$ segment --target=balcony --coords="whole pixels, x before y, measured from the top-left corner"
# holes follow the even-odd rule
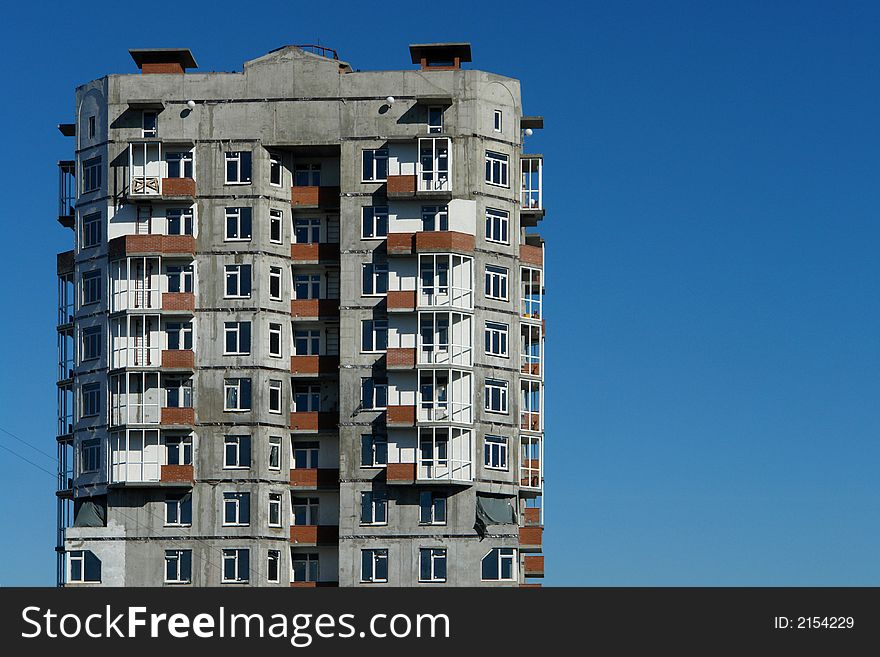
[[[290,431],[293,433],[318,433],[322,431],[335,431],[338,426],[339,416],[338,412],[304,412],[292,412],[290,415]]]
[[[163,426],[191,426],[195,424],[195,417],[194,408],[190,407],[162,407],[160,423]]]
[[[537,490],[542,490],[543,479],[540,460],[536,459],[526,459],[521,462],[520,473],[520,483],[521,487]]]
[[[416,181],[417,177],[414,173],[413,175],[387,175],[387,182],[386,193],[389,200],[405,199],[414,197],[416,192]]]
[[[294,209],[340,208],[340,186],[295,186],[291,188],[291,204]]]
[[[62,252],[57,254],[56,259],[56,271],[58,276],[65,276],[74,273],[75,259],[74,250]]]
[[[290,360],[290,367],[291,375],[297,377],[313,377],[337,374],[339,367],[339,356],[323,355],[313,356],[309,355],[303,356],[293,355]]]
[[[386,370],[410,370],[415,368],[416,356],[416,350],[413,348],[396,348],[388,347],[386,354]]]
[[[544,578],[544,555],[526,555],[523,560],[523,573],[525,577],[533,577]]]
[[[293,299],[291,302],[291,314],[294,319],[307,320],[318,320],[324,318],[329,318],[338,317],[339,313],[339,299]]]
[[[161,367],[164,369],[177,369],[191,371],[194,369],[194,354],[193,350],[163,350],[161,353]]]
[[[543,316],[542,311],[544,290],[542,282],[543,278],[542,270],[531,266],[523,266],[521,269],[521,317],[525,319],[536,320],[542,320]]]
[[[291,246],[291,258],[294,263],[303,265],[310,264],[320,264],[329,262],[338,263],[340,258],[340,245],[337,243],[293,243]]]
[[[543,399],[543,387],[540,381],[529,379],[522,379],[520,382],[520,426],[521,430],[533,432],[539,432],[543,431],[542,417]]]
[[[519,547],[522,552],[540,552],[542,549],[543,526],[524,526],[519,528]]]
[[[386,298],[387,312],[391,313],[410,312],[414,312],[416,308],[416,292],[412,290],[410,291],[389,291]]]
[[[387,239],[387,251],[389,256],[407,256],[417,253],[464,253],[473,254],[475,246],[475,235],[453,231],[420,231],[415,233],[389,233]]]
[[[170,484],[179,484],[192,485],[194,478],[193,465],[161,465],[160,482]]]
[[[386,483],[389,485],[409,485],[414,483],[416,479],[416,463],[388,463],[386,467]]]
[[[543,157],[539,155],[521,155],[521,187],[520,196],[522,221],[524,226],[535,226],[544,213],[542,188],[543,184]]]
[[[416,416],[416,408],[413,404],[412,406],[388,406],[386,409],[386,426],[390,428],[406,428],[415,426]]]
[[[339,470],[326,468],[296,468],[290,470],[290,486],[295,489],[300,490],[339,489]]]
[[[189,235],[167,235],[150,234],[146,235],[125,235],[110,240],[108,247],[110,260],[128,256],[161,255],[179,255],[194,256],[196,246],[194,237]]]
[[[162,142],[157,140],[136,140],[129,143],[129,181],[127,195],[130,200],[136,200],[148,198],[157,198],[163,200],[191,200],[196,194],[196,183],[192,177],[167,177],[169,165],[162,158]],[[189,159],[190,168],[193,160]]]
[[[58,161],[59,177],[59,198],[58,221],[62,226],[73,229],[75,228],[76,179],[76,165],[74,161],[65,161]]]
[[[302,547],[332,545],[337,544],[339,539],[339,530],[338,525],[292,525],[290,528],[290,541],[293,545]]]
[[[526,507],[523,511],[524,526],[537,526],[542,525],[542,517],[541,508],[537,507]]]
[[[520,370],[523,375],[534,377],[543,377],[543,329],[542,325],[527,323],[521,324],[521,332],[520,351],[521,355]]]
[[[427,484],[433,483],[470,485],[473,481],[474,476],[473,461],[473,433],[468,429],[437,427],[423,427],[420,429],[419,446],[417,453],[417,482]]]

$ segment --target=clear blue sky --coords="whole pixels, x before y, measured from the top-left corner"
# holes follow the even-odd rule
[[[336,48],[355,69],[408,68],[408,42],[472,41],[475,67],[521,78],[526,113],[545,115],[547,128],[533,136],[527,150],[545,154],[548,313],[546,583],[580,585],[880,585],[880,435],[880,286],[878,282],[878,155],[880,151],[880,6],[870,2],[684,2],[591,2],[455,3],[397,5],[252,2],[118,3],[13,3],[4,12],[0,66],[7,93],[0,107],[4,136],[4,254],[2,259],[0,425],[52,453],[55,429],[55,253],[71,247],[71,232],[56,225],[56,160],[71,158],[73,141],[60,136],[54,125],[73,120],[73,87],[109,72],[135,72],[127,48],[189,46],[204,70],[240,70],[243,62],[284,44],[319,42]],[[54,480],[0,449],[5,502],[0,540],[0,585],[54,584]],[[0,443],[53,470],[53,461],[0,433]]]

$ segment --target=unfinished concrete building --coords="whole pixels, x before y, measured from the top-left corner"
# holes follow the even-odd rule
[[[542,576],[544,387],[543,240],[531,231],[543,217],[542,156],[522,153],[541,117],[523,115],[518,80],[461,67],[472,59],[469,43],[411,45],[412,70],[355,72],[331,50],[310,46],[285,46],[244,64],[243,72],[193,73],[196,63],[188,49],[131,50],[140,74],[107,75],[76,89],[75,121],[58,128],[75,140],[74,159],[60,162],[60,223],[74,232],[75,249],[58,255],[58,583],[70,586],[510,586],[531,585]]]

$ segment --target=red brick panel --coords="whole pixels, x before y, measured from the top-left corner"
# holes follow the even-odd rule
[[[339,309],[339,299],[295,299],[291,301],[291,316],[301,318],[316,318],[333,316],[338,315]]]
[[[320,430],[330,430],[335,429],[338,425],[338,413],[324,412],[294,412],[290,414],[290,426],[291,430],[305,432],[316,432]]]
[[[475,246],[475,239],[473,235],[452,231],[422,231],[415,234],[415,243],[416,251],[421,252],[445,251],[464,252],[473,253]]]
[[[409,406],[388,406],[386,412],[386,424],[397,426],[415,426],[416,409],[414,405]]]
[[[185,482],[192,482],[194,478],[193,469],[193,465],[161,465],[161,481],[170,483]]]
[[[162,178],[162,196],[176,196],[191,197],[196,195],[196,185],[194,179],[190,178]]]
[[[74,269],[74,251],[70,250],[57,254],[56,262],[57,266],[57,274],[59,275],[73,273]]]
[[[416,189],[416,175],[387,175],[387,194],[414,194]]]
[[[543,248],[527,245],[520,245],[520,258],[523,263],[533,265],[540,267],[543,267]]]
[[[296,186],[291,188],[291,202],[294,207],[302,206],[303,207],[317,206],[338,207],[340,190],[339,186]]]
[[[539,526],[528,526],[519,528],[519,542],[521,546],[542,546],[542,540],[543,528]]]
[[[411,369],[415,368],[416,350],[413,348],[392,348],[388,347],[386,357],[386,369]]]
[[[191,350],[163,350],[161,353],[161,363],[163,368],[183,368],[192,369],[194,366],[194,352]]]
[[[530,555],[524,557],[524,563],[525,575],[528,577],[544,577],[544,555]]]
[[[388,255],[411,255],[413,252],[414,233],[388,233],[386,245]]]
[[[161,306],[162,310],[175,311],[194,311],[195,307],[194,293],[163,293],[162,296]]]
[[[390,484],[411,483],[415,481],[416,467],[415,463],[388,463],[386,470],[386,482]]]
[[[291,373],[302,375],[313,375],[334,373],[338,371],[339,363],[339,356],[291,356],[290,365]]]
[[[160,423],[163,425],[191,425],[195,423],[194,412],[194,408],[179,408],[163,407],[161,410],[161,419]]]
[[[156,234],[150,235],[128,235],[115,238],[109,241],[109,255],[111,259],[127,255],[140,254],[195,254],[195,240],[192,236],[184,235],[165,236]]]
[[[328,488],[338,488],[339,482],[339,470],[326,468],[296,468],[290,470],[290,487],[307,489]]]
[[[399,311],[414,310],[416,306],[416,292],[414,291],[389,291],[387,294],[387,309],[390,311],[398,310]]]
[[[338,542],[338,526],[334,525],[295,525],[290,527],[290,539],[291,543],[305,545],[319,545],[330,544]]]
[[[141,70],[143,75],[150,74],[185,74],[185,69],[181,63],[173,62],[154,62],[150,63],[144,62]]]
[[[524,520],[526,525],[541,525],[541,512],[540,508],[534,507],[528,507],[524,509]]]

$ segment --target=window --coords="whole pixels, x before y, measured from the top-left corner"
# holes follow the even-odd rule
[[[225,180],[226,184],[247,184],[251,183],[251,151],[234,151],[225,153],[226,176]]]
[[[193,156],[192,152],[168,152],[165,156],[167,167],[167,178],[193,178]]]
[[[191,322],[168,322],[166,325],[167,349],[172,350],[191,350],[193,347],[193,327]]]
[[[222,581],[225,583],[236,582],[248,582],[249,578],[249,549],[223,549],[223,577]]]
[[[223,526],[245,526],[249,524],[250,493],[244,492],[223,492]]]
[[[224,335],[225,355],[245,355],[250,353],[251,345],[251,322],[247,321],[224,322]]]
[[[387,408],[387,382],[378,380],[371,377],[369,378],[362,378],[362,410],[381,410]]]
[[[227,207],[225,211],[226,224],[225,241],[249,241],[252,236],[252,209],[248,207]]]
[[[318,525],[318,519],[319,499],[314,497],[292,497],[291,501],[292,509],[292,524],[297,526],[312,525]]]
[[[498,436],[486,435],[484,439],[484,464],[487,468],[506,471],[508,468],[508,441],[506,437]]]
[[[320,242],[320,230],[321,220],[317,218],[297,218],[294,223],[294,239],[297,244],[311,244]]]
[[[283,239],[283,218],[282,211],[278,210],[269,210],[270,223],[270,242],[275,243],[282,243]]]
[[[362,551],[362,564],[361,581],[365,583],[371,582],[375,583],[388,582],[388,549],[366,549]]]
[[[270,549],[267,553],[267,581],[272,582],[279,582],[280,572],[280,551]]]
[[[387,525],[387,493],[383,491],[365,491],[361,493],[361,525]]]
[[[81,389],[81,409],[82,407],[81,418],[97,416],[100,412],[100,406],[101,388],[100,383],[92,383],[88,384],[84,384]]]
[[[448,207],[444,205],[442,206],[421,206],[422,228],[423,231],[449,231],[448,218]]]
[[[385,467],[387,463],[388,446],[387,445],[387,436],[372,434],[363,434],[361,438],[361,467]]]
[[[280,267],[271,266],[269,269],[269,295],[271,300],[281,300],[282,296],[282,268]]]
[[[269,493],[268,520],[268,525],[271,527],[281,527],[282,507],[282,493]]]
[[[188,492],[187,493],[167,494],[165,500],[165,506],[166,510],[165,519],[165,525],[174,526],[190,526],[192,523],[192,494]]]
[[[69,565],[68,581],[73,582],[101,582],[101,562],[92,551],[84,550],[73,550],[68,553],[68,567]]]
[[[494,132],[502,132],[503,122],[503,117],[502,110],[497,109],[493,111],[493,128]]]
[[[99,302],[101,298],[101,270],[93,270],[82,273],[82,305],[87,305]]]
[[[251,437],[246,435],[228,435],[224,437],[224,469],[246,469],[250,468],[251,462]]]
[[[224,380],[224,385],[225,411],[247,411],[251,410],[251,378],[234,378]]]
[[[388,280],[388,267],[387,263],[366,263],[362,265],[362,294],[365,296],[381,296],[387,294]]]
[[[142,137],[157,137],[157,124],[158,114],[154,111],[143,111],[142,116]]]
[[[504,300],[508,300],[508,270],[503,267],[487,265],[485,271],[485,296],[490,299]]]
[[[101,186],[102,170],[102,161],[100,157],[85,160],[82,164],[82,192],[86,193],[98,190]]]
[[[251,294],[251,265],[237,264],[225,266],[225,293],[226,298],[249,298]]]
[[[101,241],[102,225],[102,217],[100,212],[96,212],[84,216],[82,220],[81,233],[81,248],[88,248],[98,245]]]
[[[500,323],[492,322],[487,321],[485,325],[485,351],[486,355],[504,357],[508,357],[508,325]]]
[[[281,469],[281,459],[282,437],[278,436],[273,436],[269,438],[268,465],[269,470],[274,470],[276,471]]]
[[[167,233],[170,235],[193,235],[193,230],[194,226],[192,209],[175,208],[166,210],[166,215]]]
[[[362,182],[383,182],[387,180],[388,162],[388,149],[365,149],[363,152],[363,159]]]
[[[101,346],[102,326],[94,326],[83,329],[81,334],[82,342],[82,352],[81,361],[86,361],[99,358],[101,353]]]
[[[447,570],[447,550],[444,548],[420,548],[419,581],[424,582],[445,582]]]
[[[485,231],[487,241],[505,244],[509,244],[509,213],[504,211],[488,208],[486,210],[486,226]]]
[[[515,579],[515,568],[516,548],[494,548],[482,560],[482,580],[487,581],[510,581]]]
[[[447,521],[447,495],[428,491],[422,491],[420,494],[420,524],[445,525]]]
[[[320,387],[317,385],[299,385],[294,387],[293,394],[294,412],[320,412]]]
[[[319,573],[319,555],[316,553],[291,553],[291,581],[296,582],[314,582],[318,581]]]
[[[320,299],[321,279],[320,274],[300,274],[295,276],[294,281],[294,298],[299,299]]]
[[[319,443],[310,441],[292,442],[292,469],[313,469],[318,467]]]
[[[194,288],[194,270],[192,265],[168,265],[166,268],[168,291],[176,293],[184,292],[187,293],[192,293]]]
[[[93,115],[88,117],[88,138],[93,139],[96,134],[96,117]]]
[[[269,339],[269,353],[270,357],[282,358],[282,324],[278,323],[269,323],[268,327]]]
[[[165,439],[167,461],[168,465],[192,465],[193,447],[191,436],[167,436]]]
[[[484,403],[484,407],[486,411],[506,414],[508,411],[508,383],[505,381],[489,379],[485,380]]]
[[[508,165],[509,159],[507,155],[490,151],[486,151],[485,158],[485,179],[487,183],[498,186],[508,187]]]
[[[387,351],[387,341],[388,323],[387,319],[376,319],[372,320],[362,320],[362,353],[375,353]]]
[[[365,239],[375,239],[387,237],[388,231],[388,210],[387,206],[365,206],[362,210],[362,237]]]
[[[294,334],[293,348],[296,355],[320,355],[320,331],[316,329],[297,329]]]
[[[295,165],[294,186],[321,186],[321,165],[316,163],[303,163]]]
[[[101,443],[100,439],[83,440],[80,446],[80,471],[83,473],[99,471],[100,465]]]
[[[283,171],[281,159],[279,155],[270,154],[270,185],[282,187],[283,181]]]
[[[269,380],[269,400],[268,409],[270,413],[280,414],[282,411],[282,380]]]
[[[192,550],[165,550],[165,583],[191,583],[192,561]]]
[[[428,108],[428,119],[427,124],[429,133],[442,133],[443,129],[443,108],[438,106]]]

